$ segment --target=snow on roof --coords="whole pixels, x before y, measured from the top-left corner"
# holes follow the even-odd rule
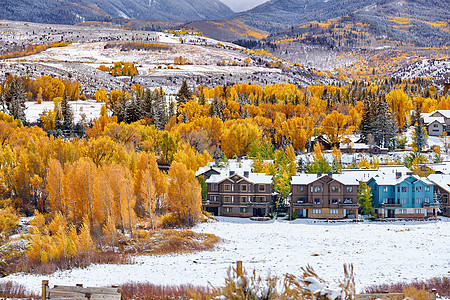
[[[207,181],[206,179],[206,183],[219,183],[228,178],[230,178],[236,175],[237,175],[250,182],[254,184],[271,184],[272,182],[272,176],[267,175],[263,173],[253,173],[249,171],[247,171],[243,169],[237,169],[233,170],[223,171],[218,175],[212,175]]]
[[[438,174],[432,174],[428,176],[428,178],[429,180],[440,187],[445,190],[445,191],[450,193],[450,175]]]
[[[394,186],[405,181],[408,177],[413,177],[417,180],[419,180],[428,185],[433,185],[433,183],[425,177],[420,177],[416,175],[403,175],[397,178],[395,174],[382,174],[384,175],[380,175],[373,177],[373,178],[378,185],[389,186]]]
[[[431,168],[437,172],[439,172],[443,174],[450,174],[450,161],[446,161],[438,164],[431,164],[429,165],[430,167]]]
[[[316,174],[299,174],[301,175],[294,176],[292,177],[291,182],[292,185],[307,185],[317,180],[319,180],[329,175],[326,174],[319,176]],[[340,182],[345,185],[358,185],[358,179],[350,174],[332,174],[331,177],[332,178],[337,181]]]
[[[428,125],[434,123],[432,122],[437,122],[441,124],[446,124],[445,121],[444,117],[434,117],[428,116],[430,117],[422,118],[424,119],[424,123]]]
[[[433,112],[430,114],[432,115],[436,113],[439,113],[445,117],[446,118],[450,118],[450,110],[437,110]]]
[[[345,149],[349,148],[354,149],[369,150],[370,148],[370,146],[364,143],[358,143],[354,142],[356,143],[345,144],[341,144],[340,147],[341,149]]]

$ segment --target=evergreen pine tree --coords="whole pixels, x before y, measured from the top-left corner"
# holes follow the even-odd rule
[[[186,81],[187,80],[184,80],[180,89],[177,94],[176,99],[177,103],[177,107],[179,107],[182,105],[180,104],[187,103],[192,97],[192,92],[189,87]]]
[[[5,92],[3,98],[3,103],[4,111],[15,118],[20,120],[25,123],[26,122],[25,109],[26,93],[21,79],[16,76],[9,80],[8,81]]]
[[[428,135],[425,127],[423,118],[421,116],[421,111],[418,109],[416,109],[415,116],[416,124],[415,122],[414,129],[414,142],[417,148],[417,151],[421,152],[423,147],[427,146],[427,141]]]
[[[364,182],[360,182],[358,190],[358,202],[360,205],[360,213],[364,215],[367,215],[372,213],[372,201],[371,188]]]
[[[61,111],[63,119],[63,125],[62,123],[63,130],[67,130],[72,131],[73,127],[73,112],[71,107],[69,103],[69,99],[66,91],[65,90],[64,96],[61,102]]]

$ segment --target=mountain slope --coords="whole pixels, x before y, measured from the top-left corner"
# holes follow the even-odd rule
[[[281,28],[312,21],[321,21],[338,17],[342,17],[349,14],[354,14],[364,19],[382,18],[384,20],[388,16],[407,16],[413,19],[419,19],[433,22],[436,21],[448,21],[450,17],[450,2],[437,0],[333,0],[272,0],[244,13],[238,15],[245,20],[248,25],[272,32],[276,32]]]
[[[0,19],[49,23],[73,24],[83,21],[105,21],[114,18],[132,18],[144,20],[171,20],[186,21],[210,19],[224,18],[234,15],[233,11],[227,6],[218,0],[35,0],[31,1],[25,0],[0,0],[0,6],[3,8],[0,11]]]

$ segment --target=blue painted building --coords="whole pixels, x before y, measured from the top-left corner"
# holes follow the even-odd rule
[[[371,189],[372,195],[372,205],[376,214],[380,218],[423,218],[436,217],[439,203],[435,203],[434,196],[434,185],[431,181],[424,177],[420,177],[411,173],[404,175],[397,173],[396,174],[378,175],[370,179],[367,183]]]

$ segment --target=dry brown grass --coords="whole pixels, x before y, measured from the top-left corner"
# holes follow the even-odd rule
[[[94,252],[89,255],[85,254],[75,256],[70,258],[54,260],[47,262],[31,262],[26,255],[21,256],[20,258],[5,267],[4,273],[9,274],[21,272],[36,274],[51,274],[59,270],[65,270],[79,267],[83,268],[93,264],[129,264],[133,262],[130,256],[110,251],[105,252]]]
[[[161,300],[184,299],[192,299],[201,300],[212,299],[215,291],[211,288],[190,285],[172,286],[155,285],[150,283],[127,283],[120,286],[123,300],[133,299],[146,300]]]
[[[38,299],[39,297],[38,295],[34,294],[31,292],[24,286],[20,284],[10,281],[6,281],[8,282],[0,282],[0,298],[10,298],[15,299],[19,298],[24,299]]]
[[[368,294],[371,293],[382,293],[386,292],[395,293],[403,293],[407,296],[412,293],[417,297],[419,297],[422,290],[430,292],[435,289],[437,293],[441,296],[446,297],[450,296],[450,277],[443,277],[441,278],[434,278],[427,280],[416,281],[410,282],[400,282],[392,284],[382,284],[369,286],[364,289],[364,293]],[[419,299],[414,297],[409,297],[413,299]]]
[[[185,253],[210,250],[214,248],[217,243],[220,239],[216,236],[212,234],[197,233],[190,230],[158,230],[154,231],[140,231],[130,243],[131,247],[125,252],[136,254],[146,254],[161,255],[175,253]]]

